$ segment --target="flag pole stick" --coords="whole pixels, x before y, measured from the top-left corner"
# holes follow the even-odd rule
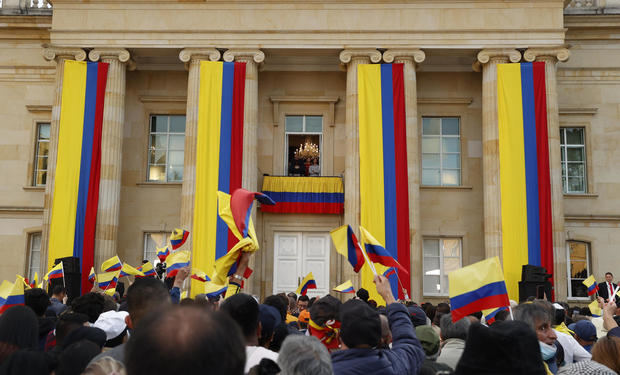
[[[61,265],[63,277],[62,276],[63,282],[63,288],[66,288],[65,281],[64,265],[64,264],[61,260]]]
[[[395,273],[397,277],[398,282],[400,286],[404,293],[404,296],[406,300],[409,300],[409,296],[407,290],[404,288],[398,275],[398,271],[396,270],[395,269]]]
[[[376,276],[378,275],[375,267],[374,264],[369,258],[363,246],[360,245],[358,241],[358,247],[359,245],[365,259],[374,275]]]
[[[511,320],[514,320],[513,311],[512,312],[512,307],[509,305],[508,307],[509,309]]]

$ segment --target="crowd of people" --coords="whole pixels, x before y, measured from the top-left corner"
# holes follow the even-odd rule
[[[596,318],[586,309],[533,299],[500,311],[487,322],[481,311],[453,322],[450,305],[395,300],[388,279],[377,275],[374,281],[378,294],[385,300],[386,306],[377,306],[364,289],[359,289],[354,297],[344,302],[333,296],[314,297],[280,294],[268,296],[261,303],[253,296],[241,292],[224,299],[202,295],[180,299],[180,289],[189,271],[184,268],[169,285],[153,277],[139,278],[129,286],[125,295],[110,296],[95,290],[67,303],[64,287],[56,286],[50,296],[42,289],[35,288],[25,291],[25,306],[13,306],[0,315],[0,374],[108,375],[235,374],[348,375],[365,374],[620,374],[620,312],[614,301],[599,300],[604,314]]]

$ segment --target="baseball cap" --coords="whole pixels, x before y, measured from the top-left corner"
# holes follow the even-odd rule
[[[596,329],[593,323],[588,320],[581,320],[576,322],[573,330],[577,336],[586,341],[596,341],[597,338]]]

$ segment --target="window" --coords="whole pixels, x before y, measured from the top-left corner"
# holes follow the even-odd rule
[[[560,128],[561,146],[562,179],[564,192],[569,194],[574,193],[587,193],[585,139],[584,128]]]
[[[33,280],[35,272],[37,272],[39,276],[39,281],[41,280],[42,276],[40,268],[40,261],[41,239],[41,232],[30,233],[28,241],[29,241],[28,247],[29,251],[28,258],[28,268],[26,271],[26,276],[29,280]]]
[[[457,186],[461,184],[460,126],[460,119],[455,117],[423,117],[422,122],[423,127],[422,134],[422,185],[433,186]]]
[[[45,186],[46,182],[48,157],[50,136],[50,123],[37,123],[37,132],[35,150],[34,164],[32,186]]]
[[[148,166],[148,181],[169,182],[181,182],[183,177],[185,117],[184,115],[152,115],[150,118],[150,126]]]
[[[586,286],[582,282],[591,274],[590,269],[590,253],[589,244],[585,242],[573,241],[568,241],[567,246],[568,286],[568,298],[585,298],[589,299]]]
[[[322,116],[289,116],[287,115],[285,119],[286,159],[287,175],[292,176],[321,176],[321,153],[322,143],[323,121]]]
[[[143,259],[147,260],[152,262],[157,259],[157,247],[164,247],[167,243],[171,232],[152,232],[150,233],[144,233],[144,255]]]
[[[425,238],[423,241],[423,252],[424,256],[423,265],[423,270],[424,274],[423,281],[423,285],[424,295],[447,295],[449,290],[448,279],[448,273],[461,268],[461,239],[457,238]]]

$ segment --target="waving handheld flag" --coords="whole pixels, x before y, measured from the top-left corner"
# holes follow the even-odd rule
[[[140,271],[144,274],[144,276],[136,275],[137,278],[146,277],[155,277],[156,275],[156,271],[155,271],[151,262],[148,262],[143,264],[137,268]]]
[[[22,281],[18,277],[6,297],[0,297],[0,298],[5,299],[0,307],[0,315],[5,311],[11,307],[18,305],[25,305],[24,290],[24,286]]]
[[[210,281],[210,279],[206,273],[196,268],[192,268],[192,272],[190,278],[198,281],[203,282]]]
[[[452,309],[452,321],[455,322],[468,315],[475,312],[487,309],[510,306],[507,290],[502,271],[498,257],[493,257],[448,273],[450,302]]]
[[[381,264],[387,267],[394,267],[405,274],[409,275],[408,271],[396,261],[384,247],[364,228],[360,226],[362,241],[363,246],[367,254],[369,259],[373,262]]]
[[[115,290],[116,286],[117,286],[118,278],[120,270],[116,270],[118,271],[114,271],[98,274],[96,277],[98,283],[98,287],[105,291],[110,290]]]
[[[101,268],[102,272],[109,272],[118,271],[122,268],[122,264],[118,256],[113,256],[115,257],[110,258],[102,263]]]
[[[586,279],[582,282],[588,289],[587,290],[588,297],[598,292],[598,285],[593,275],[591,275]]]
[[[191,256],[189,251],[177,251],[171,254],[168,258],[168,265],[166,271],[168,277],[175,277],[179,270],[182,268],[189,266],[190,262],[190,258]]]
[[[207,282],[205,286],[205,293],[208,298],[213,298],[221,295],[227,291],[228,287],[228,285],[221,285],[210,282]]]
[[[597,300],[593,300],[588,306],[591,312],[593,317],[598,317],[602,316],[602,309],[601,309]]]
[[[133,267],[126,263],[124,263],[120,271],[119,278],[128,276],[132,275],[137,276],[144,276],[143,272]]]
[[[396,269],[393,267],[389,267],[391,268],[386,269],[383,274],[384,277],[388,278],[392,275],[396,275]]]
[[[157,249],[157,256],[162,263],[166,261],[166,258],[170,255],[170,251],[168,246],[164,246],[166,247],[158,248]]]
[[[309,288],[310,289],[316,289],[317,287],[316,282],[313,276],[312,272],[310,272],[302,281],[296,291],[296,294],[301,295],[306,295]]]
[[[44,276],[44,280],[60,278],[64,278],[64,273],[63,262],[61,261],[56,265]]]
[[[170,242],[173,250],[175,250],[182,246],[186,241],[190,233],[184,229],[180,229],[176,228],[172,233],[170,237]]]
[[[335,287],[333,290],[342,293],[355,293],[355,290],[351,281],[349,280],[347,280],[347,281]]]
[[[91,267],[90,274],[89,272],[88,280],[92,283],[94,283],[96,280],[96,275],[94,271],[94,267]]]
[[[485,318],[486,324],[489,325],[493,324],[496,320],[496,315],[501,311],[506,310],[509,308],[507,307],[499,307],[501,308],[483,310],[482,312]]]
[[[337,252],[346,257],[356,273],[360,271],[364,263],[364,258],[359,243],[351,226],[349,225],[344,225],[329,232]]]
[[[6,300],[6,299],[11,292],[13,288],[14,284],[6,280],[4,280],[0,286],[0,307]]]

